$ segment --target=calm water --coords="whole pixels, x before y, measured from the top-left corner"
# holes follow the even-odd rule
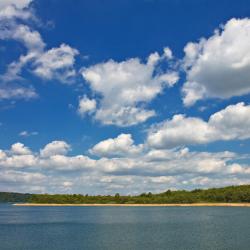
[[[105,249],[111,250],[136,249],[142,250],[153,249],[181,249],[204,250],[231,249],[238,250],[243,249],[250,250],[250,208],[196,207],[112,207],[16,207],[4,204],[0,205],[0,250],[10,249],[27,250],[33,249],[38,250],[44,249],[48,250]]]

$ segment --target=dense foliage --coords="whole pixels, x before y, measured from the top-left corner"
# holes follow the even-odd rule
[[[0,192],[0,202],[26,202],[30,199],[32,195],[30,194],[15,193],[9,192]]]
[[[187,191],[183,190],[179,191],[171,191],[169,190],[163,193],[158,194],[146,193],[136,196],[121,196],[117,194],[113,196],[108,195],[106,196],[93,196],[77,194],[69,195],[58,195],[60,194],[52,195],[45,194],[41,195],[33,195],[29,201],[36,203],[89,203],[116,203],[120,204],[153,203],[186,203],[209,202],[250,202],[250,185],[244,185],[240,186],[234,186],[222,188],[215,188],[204,190],[197,189],[192,191]]]
[[[190,203],[213,202],[236,202],[250,202],[250,185],[243,185],[239,186],[233,186],[221,188],[213,188],[205,190],[197,189],[190,191],[181,190],[179,191],[168,191],[158,194],[146,193],[136,196],[120,196],[118,193],[113,196],[109,195],[103,196],[100,195],[96,196],[77,194],[67,195],[69,194],[29,194],[7,193],[0,193],[0,201],[5,202],[19,202],[42,203],[57,203],[61,204],[70,203],[74,204],[87,203],[97,203],[104,204],[102,203],[110,204],[114,203],[119,204],[129,204],[164,203]]]

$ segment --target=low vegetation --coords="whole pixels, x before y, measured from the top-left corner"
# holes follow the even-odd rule
[[[135,196],[122,196],[118,194],[105,196],[101,195],[94,196],[79,194],[29,194],[7,193],[0,193],[0,202],[17,202],[40,203],[53,203],[64,204],[68,203],[75,204],[79,204],[83,203],[90,204],[96,203],[103,204],[147,204],[180,203],[246,203],[250,202],[250,185],[243,185],[239,186],[232,186],[221,188],[213,188],[204,190],[200,189],[196,189],[191,191],[187,191],[183,190],[175,191],[168,190],[165,192],[157,194],[147,193],[143,193],[139,195]]]

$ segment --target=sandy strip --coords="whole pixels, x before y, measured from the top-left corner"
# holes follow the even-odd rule
[[[12,205],[17,206],[32,206],[36,207],[37,206],[48,207],[67,206],[72,206],[81,207],[79,206],[86,207],[250,207],[250,203],[201,203],[181,204],[47,204],[29,203],[17,203]]]

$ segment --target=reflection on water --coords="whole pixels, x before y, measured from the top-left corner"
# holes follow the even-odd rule
[[[141,249],[145,250],[150,249],[200,249],[204,250],[209,249],[213,250],[218,249],[244,249],[249,250],[250,242],[250,208],[230,207],[16,207],[2,203],[0,206],[0,249],[36,250],[93,249],[106,249],[110,250]]]

